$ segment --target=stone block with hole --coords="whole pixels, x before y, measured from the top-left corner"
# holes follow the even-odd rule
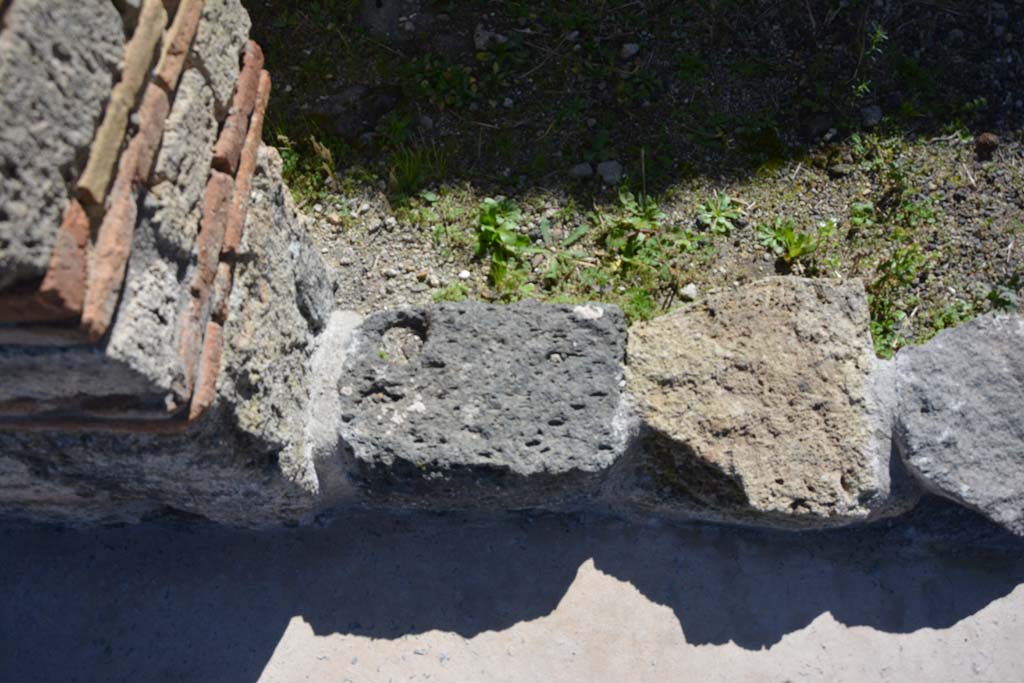
[[[555,507],[593,495],[602,476],[623,451],[627,437],[623,383],[625,320],[619,308],[608,305],[544,305],[530,302],[504,306],[468,302],[386,312],[369,316],[357,331],[339,381],[341,450],[354,480],[372,497],[439,507]]]
[[[672,314],[635,326],[630,332],[628,385],[642,413],[644,451],[637,468],[661,501],[676,501],[715,517],[784,526],[811,527],[848,523],[907,508],[915,494],[899,490],[905,478],[899,471],[891,472],[893,390],[891,364],[878,361],[873,354],[866,298],[861,283],[777,277],[711,295]]]

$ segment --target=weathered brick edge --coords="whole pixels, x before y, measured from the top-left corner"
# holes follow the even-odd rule
[[[240,246],[250,199],[250,181],[256,167],[259,147],[262,141],[262,132],[263,124],[272,86],[270,75],[265,69],[260,76],[254,108],[241,154],[235,192],[224,243],[224,254],[229,260],[237,257]]]
[[[128,113],[134,104],[153,59],[161,34],[164,38],[159,62],[151,83],[145,90],[139,109],[139,119],[152,118],[175,90],[199,22],[205,0],[182,0],[166,34],[167,15],[163,1],[147,1],[141,11],[138,25],[125,49],[125,68],[119,83],[115,85],[100,128],[91,146],[86,168],[76,184],[76,191],[82,200],[72,198],[66,210],[47,272],[38,290],[0,293],[0,323],[63,323],[82,317],[92,269],[105,271],[93,281],[100,289],[93,295],[90,322],[82,327],[84,337],[94,343],[109,327],[111,288],[115,304],[130,251],[110,242],[116,234],[125,234],[124,220],[133,209],[125,205],[123,185],[120,194],[108,188],[115,164],[128,177],[148,170],[161,141],[165,112],[156,131],[152,120],[142,124],[149,128],[148,135],[137,143],[132,154],[141,168],[129,168],[128,152],[121,153]],[[89,243],[90,234],[96,225],[97,241],[105,231],[104,247],[109,255],[90,262],[90,252],[97,248]],[[66,340],[69,336],[68,329],[57,328],[52,335]],[[156,82],[164,91],[163,97],[151,87]],[[109,193],[116,195],[107,207],[104,203]],[[120,212],[120,218],[107,217],[113,212]],[[40,331],[36,333],[41,339],[47,333]],[[129,108],[122,112],[125,102]]]
[[[175,91],[191,46],[198,29],[205,0],[181,0],[165,39],[161,55],[154,73],[154,80],[169,92]]]
[[[197,267],[191,285],[190,309],[182,324],[178,353],[189,378],[195,377],[189,417],[190,421],[198,420],[213,403],[223,344],[223,327],[229,315],[229,300],[233,282],[234,262],[241,240],[248,208],[251,178],[255,170],[257,154],[262,140],[262,129],[271,89],[271,80],[268,72],[258,69],[257,78],[253,78],[254,65],[262,66],[263,54],[258,45],[250,40],[245,53],[245,61],[236,90],[234,101],[237,107],[250,109],[249,119],[242,124],[246,131],[244,144],[239,147],[239,161],[234,179],[216,168],[218,164],[216,152],[204,203],[204,212],[198,243]],[[215,343],[206,343],[203,333],[207,336],[212,332],[217,335]],[[217,145],[225,139],[223,130]],[[248,98],[252,103],[250,107],[244,102]],[[242,91],[251,89],[251,95]]]
[[[170,104],[168,93],[155,83],[150,83],[147,87],[139,112],[140,128],[122,155],[106,212],[98,232],[91,261],[81,324],[91,342],[97,342],[107,333],[113,317],[126,272],[137,215],[139,187],[148,176],[159,147]]]
[[[92,144],[86,166],[78,181],[77,192],[80,200],[87,205],[103,205],[121,151],[130,112],[135,104],[153,60],[158,45],[167,23],[168,16],[162,0],[144,0],[136,27],[125,48],[121,78],[114,87],[103,119]]]
[[[63,219],[57,235],[47,272],[38,290],[21,293],[0,293],[0,323],[39,322],[54,322],[77,319],[81,313],[86,283],[88,248],[90,229],[90,221],[82,206],[76,199],[72,199],[65,210]]]
[[[255,106],[261,72],[264,62],[263,52],[255,41],[249,41],[246,47],[243,60],[243,66],[232,102],[232,106],[215,146],[212,165],[215,169],[233,175],[237,172],[242,149],[247,133],[250,118]]]

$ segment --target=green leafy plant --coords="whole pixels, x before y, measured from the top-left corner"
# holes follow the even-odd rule
[[[604,237],[605,246],[611,252],[619,255],[624,261],[633,262],[643,253],[644,247],[650,239],[656,237],[666,216],[653,201],[640,201],[629,191],[621,191],[619,195],[621,211],[614,215],[604,214],[596,214],[597,220]]]
[[[818,224],[814,235],[796,231],[792,220],[777,217],[772,224],[760,224],[757,229],[758,238],[762,245],[777,256],[789,268],[799,265],[801,269],[806,266],[808,261],[835,232],[835,223],[832,219]]]
[[[734,222],[741,217],[742,212],[733,200],[726,194],[715,191],[705,204],[698,208],[698,219],[712,234],[729,235],[735,227]]]
[[[928,259],[916,244],[897,248],[876,267],[876,278],[867,285],[871,332],[877,356],[884,358],[890,357],[907,342],[900,331],[908,312],[918,304],[918,298],[907,292],[909,288],[920,275],[928,263]]]
[[[530,249],[531,242],[528,236],[518,232],[517,225],[520,215],[518,208],[511,201],[487,198],[481,203],[477,237],[476,258],[490,257],[490,280],[497,287],[501,288],[509,271],[509,266],[523,257]]]
[[[457,302],[466,300],[469,296],[469,289],[464,283],[458,282],[454,282],[437,291],[433,296],[434,302]]]
[[[875,223],[875,207],[873,203],[869,201],[863,202],[855,202],[850,205],[850,223],[856,229],[864,229],[871,228]]]

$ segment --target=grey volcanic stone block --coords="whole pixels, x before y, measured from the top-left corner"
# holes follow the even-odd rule
[[[354,344],[339,383],[342,436],[350,449],[354,476],[370,495],[434,506],[507,507],[552,506],[587,495],[625,447],[626,431],[622,381],[625,323],[620,309],[606,305],[569,306],[522,303],[508,306],[464,303],[380,313],[370,316],[356,332]]]
[[[0,232],[0,289],[19,281],[42,277],[48,265],[54,240],[73,187],[83,166],[97,125],[102,116],[122,54],[124,37],[120,15],[108,0],[15,0],[6,10],[0,41]]]
[[[944,331],[922,346],[902,349],[896,357],[898,397],[897,434],[899,449],[909,470],[930,490],[975,509],[1019,535],[1024,535],[1024,319],[1019,315],[988,315],[951,330]]]
[[[868,309],[860,281],[842,283],[787,277],[767,279],[738,289],[722,291],[667,316],[632,327],[629,343],[628,388],[638,402],[646,432],[638,469],[646,474],[654,499],[707,511],[712,515],[770,525],[812,527],[848,523],[905,508],[911,501],[892,498],[890,475],[892,377],[889,368],[875,360],[868,330]]]
[[[221,121],[227,116],[241,67],[240,61],[251,27],[250,17],[239,0],[206,0],[201,19],[186,65],[190,68],[197,68],[203,73],[213,91],[217,120]]]

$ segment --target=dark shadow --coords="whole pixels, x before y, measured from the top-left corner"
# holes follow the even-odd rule
[[[591,0],[570,3],[419,0],[325,0],[298,4],[282,0],[247,0],[255,39],[264,46],[276,86],[264,139],[286,149],[286,168],[295,171],[293,189],[308,193],[309,172],[335,163],[340,174],[364,167],[390,182],[392,195],[408,195],[442,181],[468,181],[481,188],[516,193],[538,188],[559,190],[584,202],[599,193],[595,175],[576,179],[568,171],[581,162],[621,161],[631,186],[645,183],[653,194],[695,175],[724,178],[771,172],[791,159],[828,169],[845,160],[832,144],[860,131],[899,136],[948,136],[952,131],[1009,133],[1020,130],[1024,116],[1017,93],[1024,74],[1011,44],[1024,30],[1019,8],[996,2],[891,3],[811,1],[797,4],[756,0],[607,2]],[[330,159],[309,142],[312,135],[331,151]]]
[[[448,515],[345,513],[327,527],[244,533],[187,521],[79,531],[7,523],[0,533],[0,680],[251,681],[262,673],[291,618],[301,616],[317,634],[346,633],[386,639],[438,629],[470,637],[550,614],[565,594],[581,564],[592,558],[598,569],[635,586],[652,601],[672,607],[689,644],[717,644],[731,641],[751,650],[769,646],[828,611],[840,622],[895,633],[946,628],[1007,594],[1024,579],[1024,542],[949,504],[929,500],[908,517],[862,528],[821,533],[782,533],[703,525],[670,526],[554,515],[485,518]]]

